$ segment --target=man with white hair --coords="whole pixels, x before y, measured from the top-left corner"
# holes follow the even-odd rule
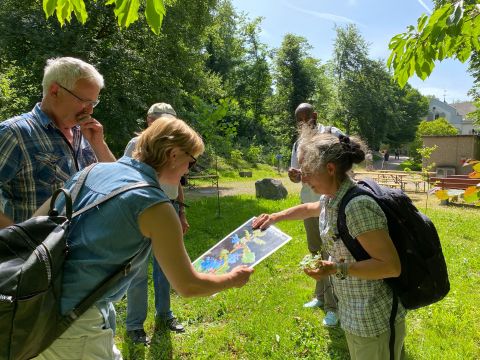
[[[103,127],[97,120],[91,117],[94,108],[99,102],[99,94],[104,85],[103,77],[93,66],[79,59],[68,57],[48,59],[44,72],[43,84],[43,97],[41,102],[36,104],[32,111],[12,118],[0,123],[0,228],[28,219],[52,194],[54,190],[62,186],[69,177],[90,164],[97,161],[105,162],[116,161],[104,140]]]
[[[150,340],[144,329],[144,323],[147,317],[148,303],[148,262],[145,262],[143,267],[132,281],[127,292],[127,308],[126,325],[127,335],[134,344],[149,344]],[[155,315],[157,323],[162,327],[164,326],[170,330],[182,334],[185,330],[183,325],[177,320],[172,311],[170,305],[170,285],[162,270],[154,257],[152,257],[153,267],[152,277],[153,277],[155,301]],[[184,235],[188,231],[189,225],[186,218],[184,206],[184,194],[181,184],[175,185],[160,183],[162,189],[172,202],[178,214]],[[176,118],[177,114],[171,105],[163,102],[154,104],[150,107],[147,113],[147,126],[150,126],[156,119],[167,117]],[[132,157],[138,137],[133,137],[126,147],[124,155]]]

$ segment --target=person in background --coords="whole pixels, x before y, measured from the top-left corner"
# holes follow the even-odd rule
[[[315,297],[310,301],[304,304],[304,307],[311,308],[323,306],[326,313],[323,323],[326,326],[335,326],[339,323],[336,314],[337,307],[331,284],[327,277],[316,282],[315,293]],[[298,128],[305,126],[309,126],[319,132],[340,132],[337,128],[321,126],[317,126],[317,113],[314,111],[313,106],[307,103],[302,103],[297,108],[295,112],[295,117]],[[304,224],[309,252],[313,254],[318,254],[325,255],[322,246],[322,239],[319,232],[319,222],[317,217],[304,218]],[[288,174],[291,181],[297,183],[301,181],[301,175],[298,156],[298,148],[300,144],[300,138],[293,145],[291,157],[291,165],[288,171]],[[306,184],[302,183],[301,195],[301,202],[304,204],[311,203],[315,203],[319,201],[319,196]]]
[[[72,219],[68,237],[69,253],[64,265],[61,310],[64,315],[75,306],[101,282],[138,253],[141,258],[131,266],[131,272],[123,278],[82,315],[48,348],[38,356],[35,360],[86,359],[118,360],[122,358],[114,343],[115,323],[115,311],[112,302],[120,300],[138,271],[147,260],[151,249],[170,283],[180,295],[188,297],[209,295],[234,287],[242,287],[248,280],[254,269],[244,266],[235,267],[230,273],[221,275],[196,273],[184,247],[182,230],[179,218],[169,199],[160,188],[160,184],[176,185],[204,150],[204,145],[199,135],[183,121],[175,118],[161,118],[155,122],[140,135],[132,158],[124,156],[115,162],[97,164],[90,172],[75,202],[73,211],[77,211],[125,185],[145,181],[153,186],[132,189]],[[67,182],[65,187],[71,192],[81,174],[77,174]],[[48,212],[48,202],[36,214],[40,215]],[[57,204],[57,209],[62,209],[64,205],[61,200]]]
[[[389,319],[392,307],[393,296],[390,288],[382,279],[399,276],[401,271],[400,259],[389,234],[386,216],[375,200],[365,195],[356,197],[349,202],[345,208],[346,222],[350,235],[355,238],[370,256],[368,260],[356,261],[342,241],[338,239],[337,221],[340,203],[347,192],[356,185],[348,173],[354,163],[358,164],[364,160],[365,152],[363,143],[358,139],[343,136],[337,137],[330,134],[318,134],[312,135],[310,131],[304,131],[299,151],[302,181],[310,186],[317,194],[322,195],[319,202],[302,204],[273,214],[262,214],[255,219],[252,227],[264,229],[270,225],[283,220],[298,220],[313,217],[319,217],[320,231],[329,259],[321,262],[321,266],[313,270],[305,269],[305,273],[316,280],[331,276],[338,303],[338,313],[341,326],[345,332],[351,360],[383,360],[391,358],[389,345],[390,335]],[[405,334],[405,308],[399,303],[395,324],[394,360],[402,359]]]
[[[94,109],[99,104],[99,94],[104,85],[103,77],[93,66],[79,59],[68,57],[48,59],[45,69],[42,83],[43,89],[43,97],[41,102],[36,104],[32,111],[4,121],[0,123],[0,227],[27,220],[70,176],[94,162],[110,162],[116,160],[104,140],[103,128],[99,121],[92,117]]]
[[[148,260],[132,282],[127,292],[127,308],[126,325],[127,335],[132,342],[136,344],[148,344],[150,340],[144,329],[144,323],[147,317],[148,307]],[[153,260],[153,277],[155,300],[155,316],[157,320],[171,330],[180,333],[185,331],[183,326],[174,315],[171,309],[170,292],[170,285],[163,272],[154,257]],[[161,188],[172,201],[176,199],[178,201],[173,203],[179,217],[182,227],[183,235],[187,232],[189,226],[187,221],[183,204],[184,200],[183,187],[179,184],[173,185],[160,183]],[[147,113],[147,127],[152,125],[155,120],[166,117],[172,118],[176,117],[176,112],[170,104],[164,103],[156,103],[151,106]],[[131,139],[126,148],[124,155],[131,157],[138,140],[138,136]]]
[[[368,171],[372,171],[374,170],[373,165],[373,155],[371,150],[368,150],[365,156],[365,160],[366,170]]]

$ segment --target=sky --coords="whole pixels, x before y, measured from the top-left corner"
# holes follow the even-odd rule
[[[426,0],[231,0],[238,12],[243,12],[251,19],[263,16],[261,40],[271,48],[279,48],[285,34],[291,33],[305,37],[312,47],[310,54],[319,59],[324,63],[331,58],[336,34],[334,27],[350,24],[356,24],[362,36],[369,45],[369,54],[372,59],[387,59],[390,54],[388,43],[393,36],[406,31],[407,25],[416,25],[418,19],[423,13],[430,14],[433,7],[432,1]],[[461,101],[472,101],[467,92],[473,85],[473,79],[467,72],[467,63],[463,64],[457,60],[445,60],[436,64],[431,76],[424,81],[416,77],[410,78],[409,83],[424,95],[433,95],[449,103]]]

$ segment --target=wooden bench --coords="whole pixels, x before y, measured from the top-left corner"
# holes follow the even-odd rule
[[[435,177],[430,177],[429,181],[433,186],[438,187],[445,190],[464,190],[471,186],[476,186],[480,181],[480,179],[468,178],[468,175],[454,175],[447,177],[443,178]],[[445,205],[449,204],[449,200],[442,200],[441,203]],[[456,198],[462,195],[461,191]]]
[[[443,189],[455,189],[464,190],[470,186],[476,186],[480,181],[480,179],[476,179],[470,178],[466,175],[455,175],[443,178],[437,177],[430,177],[430,184],[439,187]]]

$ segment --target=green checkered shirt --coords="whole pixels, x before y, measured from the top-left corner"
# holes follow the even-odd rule
[[[350,276],[343,280],[338,279],[332,275],[332,281],[335,293],[338,299],[338,313],[342,328],[346,331],[357,336],[368,337],[376,336],[389,330],[389,320],[392,303],[392,292],[383,280],[365,280]],[[320,230],[325,249],[335,262],[343,260],[348,263],[352,263],[356,261],[341,240],[337,238],[337,219],[339,206],[343,197],[350,188],[355,186],[355,182],[348,177],[340,186],[336,194],[332,197],[322,196],[320,200],[321,205],[320,224]],[[363,195],[351,200],[345,208],[347,224],[350,235],[354,238],[366,232],[383,229],[388,231],[387,220],[379,205],[370,197]],[[406,311],[400,303],[397,315],[397,321],[405,317]]]

